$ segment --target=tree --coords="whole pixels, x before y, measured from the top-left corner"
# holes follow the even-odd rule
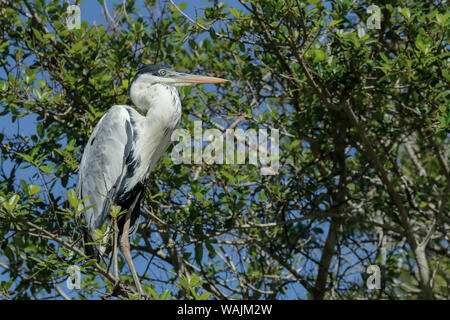
[[[120,259],[121,281],[115,287],[108,260],[98,262],[85,256],[81,244],[79,200],[74,191],[78,164],[86,141],[99,119],[114,104],[131,104],[127,92],[128,84],[141,62],[165,62],[177,69],[214,75],[232,80],[230,84],[211,89],[199,87],[181,89],[183,116],[181,127],[194,134],[194,121],[202,120],[203,129],[218,129],[225,137],[227,129],[279,131],[279,168],[277,174],[264,175],[257,164],[175,164],[169,155],[160,160],[149,180],[143,211],[144,220],[131,246],[146,293],[152,298],[227,299],[309,298],[314,299],[384,298],[393,299],[449,299],[449,181],[448,148],[450,119],[448,105],[448,8],[445,1],[348,1],[286,0],[240,1],[232,6],[214,1],[195,17],[186,14],[186,4],[146,2],[140,9],[133,0],[116,6],[112,15],[106,11],[107,26],[90,25],[84,20],[79,29],[69,29],[65,22],[68,4],[64,1],[1,1],[0,88],[2,123],[26,121],[33,133],[28,136],[4,130],[1,135],[0,230],[0,294],[5,298],[136,298],[132,280]],[[80,289],[68,293],[63,290],[70,266],[77,266],[81,273]],[[381,289],[367,290],[367,266],[378,265],[381,271]]]

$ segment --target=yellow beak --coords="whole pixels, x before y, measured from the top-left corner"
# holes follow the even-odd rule
[[[179,73],[173,78],[177,84],[205,84],[222,83],[230,81],[225,79],[215,77],[203,76],[193,75],[187,74]]]

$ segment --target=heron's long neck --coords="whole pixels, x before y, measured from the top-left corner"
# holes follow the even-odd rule
[[[142,168],[147,172],[139,172],[138,176],[145,177],[165,151],[170,143],[170,139],[173,132],[177,127],[181,118],[181,103],[176,88],[160,84],[147,87],[146,91],[140,93],[144,95],[140,101],[142,103],[146,102],[148,110],[145,118],[139,121],[139,130],[137,134],[136,146],[137,152],[143,165]]]
[[[146,100],[148,107],[146,118],[154,124],[158,125],[171,127],[175,128],[177,126],[181,116],[181,104],[177,90],[175,87],[161,84],[156,84],[147,88],[146,96]]]

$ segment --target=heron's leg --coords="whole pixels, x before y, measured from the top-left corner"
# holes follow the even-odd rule
[[[113,227],[113,235],[114,233],[113,240],[113,259],[114,275],[116,282],[119,282],[119,278],[118,261],[118,237],[119,231],[117,222],[117,218],[114,218]]]
[[[131,272],[138,291],[143,297],[144,293],[141,286],[141,285],[134,266],[131,255],[130,250],[129,232],[131,216],[135,203],[128,209],[126,216],[122,234],[120,244],[120,246],[126,260]]]

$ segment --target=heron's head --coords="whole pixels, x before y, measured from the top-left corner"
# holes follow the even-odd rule
[[[144,107],[141,101],[145,100],[149,97],[143,97],[143,95],[147,95],[154,89],[161,86],[156,85],[162,85],[165,87],[169,87],[184,86],[198,84],[210,84],[227,82],[227,80],[221,78],[176,72],[166,65],[159,64],[157,65],[145,65],[139,69],[130,84],[129,91],[130,96],[136,106],[140,107]]]

